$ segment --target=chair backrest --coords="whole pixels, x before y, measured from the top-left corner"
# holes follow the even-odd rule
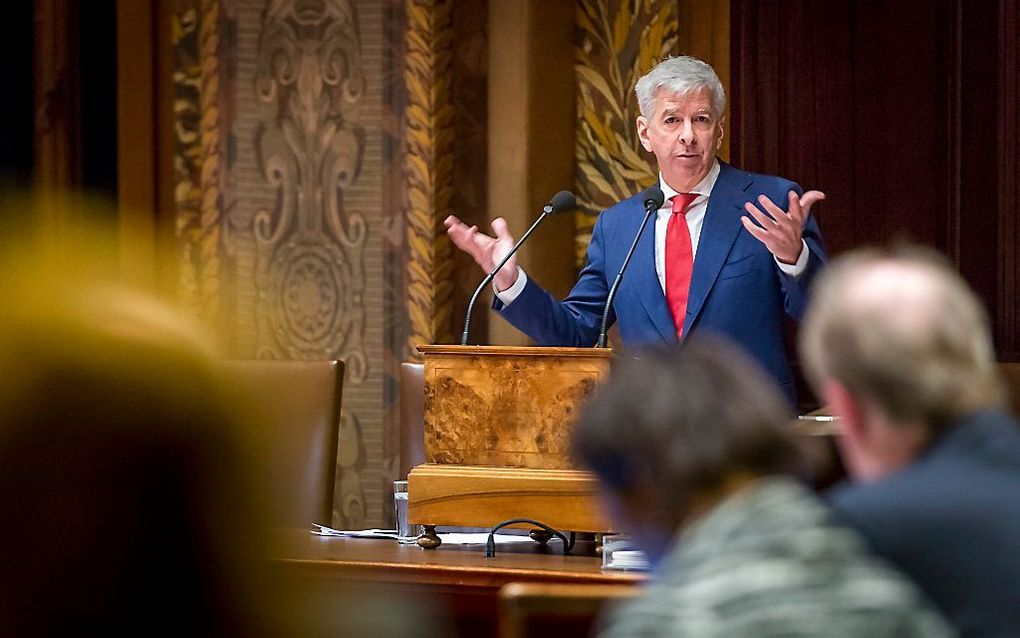
[[[246,426],[246,437],[252,441],[258,470],[265,479],[268,521],[275,527],[307,527],[311,521],[331,525],[344,368],[341,361],[286,361],[252,360],[224,362],[227,372],[246,394],[243,398],[254,417]]]
[[[581,638],[594,635],[598,618],[606,604],[622,601],[639,594],[642,589],[632,585],[603,584],[514,582],[504,585],[499,592],[499,638],[537,638],[545,636],[560,638],[575,636]]]
[[[424,463],[425,459],[424,444],[424,365],[420,363],[403,362],[401,366],[400,382],[400,442],[399,477],[404,479],[414,466]]]

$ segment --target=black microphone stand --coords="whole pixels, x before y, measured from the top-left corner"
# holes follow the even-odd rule
[[[640,227],[630,247],[609,291],[601,320],[600,333],[595,347],[600,348],[606,347],[606,339],[608,316],[617,290],[622,280],[623,275],[634,253],[648,221],[661,205],[663,199],[660,191],[657,199],[653,196],[647,197],[644,202],[645,214]]]
[[[474,292],[467,307],[464,326],[461,339],[460,345],[468,345],[468,340],[472,311],[477,299],[481,292],[494,278],[496,274],[517,251],[544,219],[549,215],[557,211],[551,205],[547,205],[541,214],[532,225],[498,264],[482,281]]]

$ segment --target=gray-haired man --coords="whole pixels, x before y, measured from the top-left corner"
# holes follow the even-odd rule
[[[914,251],[904,252],[859,251],[838,259],[820,278],[801,333],[801,352],[814,387],[842,420],[838,447],[855,484],[836,491],[831,500],[846,521],[859,529],[875,549],[912,577],[964,635],[1020,636],[1020,442],[1017,422],[1003,411],[1003,396],[984,310],[962,279],[938,255]]]
[[[712,332],[726,336],[745,348],[771,375],[773,382],[792,400],[793,384],[783,340],[784,314],[798,320],[806,305],[808,284],[826,260],[817,224],[808,215],[811,205],[825,196],[815,190],[802,195],[800,187],[783,178],[749,173],[723,163],[715,156],[723,135],[724,90],[712,66],[689,56],[664,60],[637,82],[636,93],[641,112],[636,121],[638,138],[644,149],[655,156],[659,170],[659,185],[666,198],[649,233],[644,232],[610,311],[610,322],[617,322],[624,346],[671,346],[695,332]],[[558,302],[511,261],[495,276],[496,308],[504,318],[543,345],[592,346],[597,339],[608,291],[643,220],[643,198],[635,195],[604,211],[595,223],[585,266],[568,297]],[[451,239],[489,273],[515,242],[503,219],[492,222],[496,237],[490,237],[450,216],[446,222]]]

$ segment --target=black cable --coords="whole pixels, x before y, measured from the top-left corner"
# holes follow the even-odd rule
[[[563,543],[563,554],[566,555],[572,550],[576,539],[574,532],[571,532],[570,540],[561,532],[555,529],[550,526],[535,520],[526,518],[514,518],[502,522],[491,528],[486,544],[486,557],[495,557],[495,535],[497,531],[508,525],[526,523],[540,528],[559,538]]]

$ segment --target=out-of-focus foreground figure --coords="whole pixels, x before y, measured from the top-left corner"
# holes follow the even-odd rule
[[[1020,554],[1016,551],[1020,528],[1020,431],[1014,418],[1006,413],[987,320],[979,301],[959,275],[937,254],[915,248],[889,252],[863,250],[843,256],[823,275],[801,334],[801,353],[817,393],[841,419],[840,453],[856,484],[833,492],[833,503],[844,519],[860,530],[876,550],[912,576],[964,635],[1016,635],[1020,628]]]
[[[700,636],[943,636],[949,631],[912,584],[868,553],[857,533],[836,525],[830,512],[795,476],[803,464],[787,433],[788,418],[783,403],[766,376],[728,342],[693,338],[677,353],[646,352],[641,359],[619,365],[585,410],[575,432],[574,447],[580,458],[597,473],[620,531],[630,532],[656,565],[645,594],[619,608],[607,621],[607,636]]]
[[[0,544],[0,635],[260,635],[265,626],[258,607],[254,572],[259,526],[233,430],[235,413],[217,375],[213,352],[201,331],[157,299],[93,276],[110,253],[91,241],[96,236],[83,229],[68,246],[49,242],[45,251],[3,251],[0,290]],[[251,529],[243,535],[234,532],[239,525]]]
[[[12,232],[0,238],[0,636],[107,635],[239,636],[438,635],[433,626],[421,621],[411,605],[382,596],[321,587],[283,575],[274,563],[265,502],[270,471],[252,464],[253,452],[265,445],[265,428],[254,420],[264,418],[243,387],[230,377],[208,333],[171,304],[119,283],[116,230],[67,222],[46,233]],[[93,203],[97,219],[114,217]],[[53,218],[70,218],[58,210],[46,210]]]

